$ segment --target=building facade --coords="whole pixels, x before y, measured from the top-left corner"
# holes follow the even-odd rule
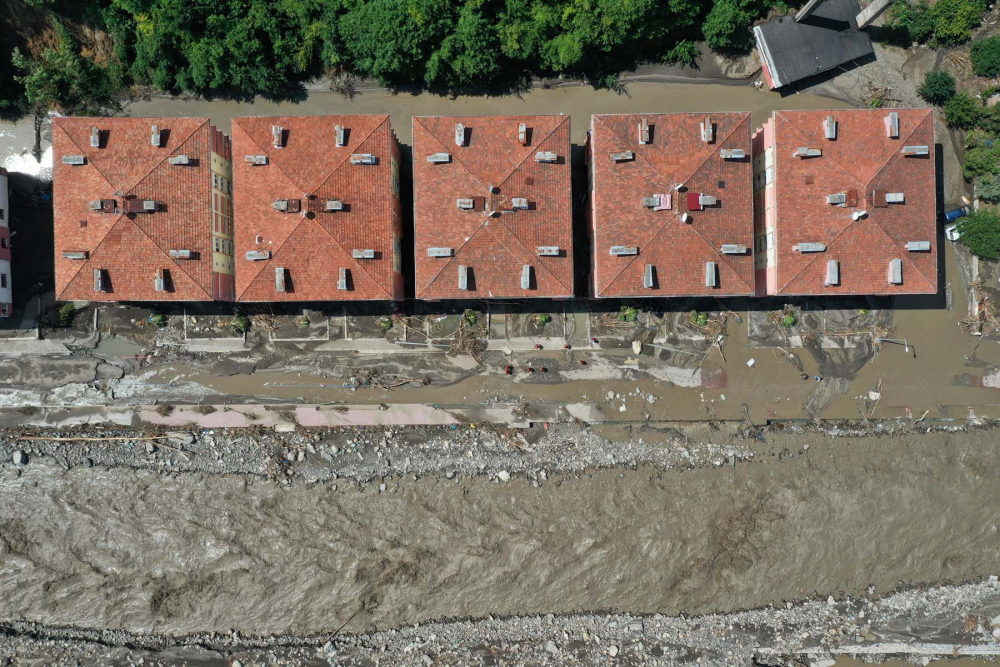
[[[591,245],[593,264],[591,295],[598,298],[752,295],[754,291],[752,243],[753,229],[750,113],[740,112],[703,114],[617,114],[592,116],[587,142]]]
[[[12,314],[13,302],[11,262],[11,238],[9,224],[10,217],[9,202],[8,177],[7,172],[4,168],[0,168],[0,317],[7,317]]]
[[[387,115],[306,117],[250,117],[233,119],[233,147],[237,157],[234,168],[237,260],[236,291],[238,301],[339,301],[398,300],[404,296],[401,251],[402,225],[399,170],[400,148]]]
[[[206,301],[226,298],[224,286],[232,278],[221,261],[216,265],[213,199],[217,193],[212,179],[227,170],[224,154],[212,150],[219,134],[206,118],[54,118],[53,123],[53,203],[57,300],[115,301]]]
[[[753,152],[755,216],[754,242],[757,295],[865,295],[932,294],[937,291],[937,213],[933,109],[864,110],[776,111],[753,136]]]
[[[220,131],[213,128],[211,135],[212,203],[212,249],[213,295],[216,300],[229,301],[235,300],[235,257],[233,205],[233,177],[231,143],[229,138]]]
[[[569,116],[538,116],[414,117],[413,133],[415,292],[419,300],[484,298],[571,298],[574,292],[570,134]]]

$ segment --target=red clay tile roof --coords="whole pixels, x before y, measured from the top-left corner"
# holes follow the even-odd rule
[[[508,297],[571,297],[573,293],[572,205],[570,163],[570,120],[568,116],[545,115],[539,116],[421,117],[413,118],[413,141],[416,295],[420,299],[495,298]],[[459,290],[459,266],[469,267],[468,290]],[[428,248],[452,248],[453,257],[428,257]],[[428,163],[427,156],[438,152],[450,154],[450,161],[442,164]],[[457,123],[465,125],[466,145],[457,147],[455,139]],[[557,163],[536,162],[538,152],[557,153]],[[521,289],[523,266],[530,265],[530,289]],[[457,199],[475,199],[474,211],[458,209]],[[512,198],[527,198],[529,209],[512,210]],[[539,256],[537,247],[559,247],[558,256]],[[524,123],[528,131],[528,146],[519,141],[519,124]]]
[[[386,115],[297,117],[249,117],[232,119],[234,166],[234,204],[237,300],[244,301],[390,300],[402,298],[402,280],[398,247],[401,225],[398,186],[399,147]],[[272,207],[278,199],[301,199],[302,213],[282,213]],[[374,154],[377,164],[350,164],[351,154]],[[284,127],[284,148],[273,147],[272,126]],[[276,291],[276,268],[285,268],[286,292]],[[266,166],[253,166],[245,161],[246,155],[264,155],[269,158]],[[248,261],[245,253],[258,250],[272,253],[269,260]],[[331,212],[323,210],[327,199],[342,201],[345,210]],[[345,146],[337,148],[335,128],[339,124],[346,130]],[[375,250],[375,259],[353,259],[354,250]],[[337,289],[341,267],[348,270],[348,290]]]
[[[937,289],[937,237],[933,109],[885,110],[775,111],[775,241],[777,252],[777,295],[935,293]],[[853,191],[859,200],[855,209],[826,203],[826,195]],[[874,192],[904,193],[903,204],[874,205],[872,198]],[[889,284],[887,277],[890,261],[900,258],[902,266],[902,285]],[[899,138],[888,138],[884,120],[891,110],[899,114]],[[824,286],[828,261],[839,261],[839,285]],[[825,243],[825,252],[805,253],[793,251],[793,246],[803,242]],[[798,147],[822,148],[822,156],[804,159],[791,156]],[[825,139],[823,121],[832,114],[837,124],[835,141]],[[928,156],[904,157],[902,147],[912,145],[928,146]],[[907,252],[906,243],[912,241],[930,241],[930,252]],[[867,211],[867,217],[853,221],[852,211]]]
[[[595,297],[660,296],[719,296],[752,294],[754,290],[751,139],[750,113],[708,113],[715,132],[711,143],[703,142],[700,128],[707,114],[629,114],[592,116],[589,140],[593,182],[591,196],[594,258],[593,291]],[[655,210],[642,204],[643,197],[671,194],[671,210]],[[706,287],[706,263],[716,264],[717,287]],[[644,117],[650,128],[650,143],[639,144],[639,125]],[[743,159],[721,159],[720,149],[741,149],[746,153]],[[612,246],[637,247],[639,254],[612,256]],[[723,254],[721,248],[725,243],[747,247],[743,254]],[[717,203],[698,210],[698,193],[717,198]],[[647,263],[653,265],[653,288],[643,287]],[[634,158],[616,162],[609,155],[630,150]],[[683,222],[679,216],[687,211],[691,222]]]
[[[54,227],[57,300],[123,301],[195,301],[212,299],[210,128],[208,118],[54,118],[53,125],[54,179]],[[125,199],[158,201],[160,210],[149,214],[125,214]],[[89,210],[91,200],[117,199],[117,212],[105,213]],[[155,274],[165,269],[169,291],[155,291]],[[94,269],[104,269],[105,292],[94,289]],[[168,156],[187,155],[193,162],[187,166],[169,165]],[[193,259],[170,259],[170,249],[191,250]],[[63,164],[63,156],[85,156],[86,164],[79,166]],[[151,125],[157,125],[161,132],[161,148],[151,145]],[[95,126],[101,131],[100,148],[91,148],[91,128]],[[84,251],[90,254],[86,260],[65,259],[63,252]]]

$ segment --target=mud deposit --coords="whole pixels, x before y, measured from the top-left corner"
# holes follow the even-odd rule
[[[66,469],[38,460],[18,471],[8,464],[0,473],[0,621],[35,621],[55,626],[118,628],[141,633],[182,634],[217,631],[266,634],[330,632],[350,619],[346,632],[388,628],[436,619],[597,610],[694,614],[748,608],[830,592],[862,593],[870,583],[883,592],[899,584],[961,580],[998,571],[1000,466],[991,431],[942,437],[852,440],[802,436],[811,448],[757,463],[685,472],[618,468],[549,480],[537,489],[520,477],[501,483],[482,477],[459,479],[402,477],[366,485],[280,486],[240,476],[166,475],[118,468]]]

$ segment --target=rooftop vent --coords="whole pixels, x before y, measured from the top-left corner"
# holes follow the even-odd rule
[[[143,209],[148,212],[152,212],[158,210],[158,206],[156,201],[152,200],[143,200]]]
[[[161,134],[158,125],[151,125],[151,145],[155,147],[160,147],[161,143]]]
[[[852,212],[852,220],[857,221],[863,218],[867,217],[868,214],[866,210],[861,210]]]
[[[90,146],[93,148],[100,148],[101,144],[100,139],[100,131],[95,125],[92,129],[90,139]]]
[[[833,194],[826,195],[826,202],[829,204],[844,205],[847,201],[846,193],[837,193]]]
[[[839,262],[836,260],[829,260],[827,263],[824,285],[827,286],[839,285]]]
[[[705,286],[709,288],[714,288],[718,287],[717,267],[715,262],[708,261],[705,265]]]
[[[276,289],[277,292],[286,292],[286,269],[282,267],[276,267],[275,271]]]
[[[692,220],[691,216],[686,213],[681,213],[679,216],[679,220],[682,222],[686,223],[690,223]]]
[[[644,269],[643,282],[643,287],[646,289],[652,289],[654,286],[654,264],[646,264]]]
[[[343,211],[344,205],[342,201],[333,199],[330,199],[325,202],[324,210],[330,212],[339,211]]]
[[[466,137],[465,126],[461,123],[457,123],[455,127],[455,144],[460,147],[465,146]]]
[[[85,165],[85,156],[81,155],[67,155],[62,157],[63,164],[72,165]]]
[[[528,129],[525,123],[519,123],[518,130],[518,138],[520,142],[523,146],[528,146]]]
[[[168,158],[168,163],[171,165],[177,165],[181,166],[188,165],[191,163],[189,156],[185,155],[179,155]]]
[[[903,192],[890,192],[885,194],[885,198],[886,202],[892,204],[903,204],[905,199]]]
[[[640,144],[648,144],[650,141],[650,132],[648,123],[646,118],[642,118],[640,122],[638,127],[639,141]]]
[[[929,155],[929,147],[925,145],[916,145],[912,146],[904,146],[901,153],[905,156],[925,156]]]
[[[268,157],[265,155],[245,155],[245,162],[251,165],[255,166],[268,165]]]
[[[468,290],[468,284],[469,270],[467,266],[463,265],[459,265],[458,270],[458,290]]]
[[[102,211],[102,200],[91,200],[89,203],[89,209],[93,211]]]
[[[374,165],[377,161],[375,156],[371,154],[366,153],[364,154],[352,154],[350,158],[350,164]]]
[[[884,118],[887,136],[894,139],[899,138],[899,114],[896,112],[891,112]]]
[[[930,241],[911,241],[906,243],[906,247],[907,251],[914,252],[927,252],[931,250],[931,245]]]
[[[285,213],[299,213],[301,210],[301,199],[280,199],[272,202],[272,208],[277,211]]]
[[[703,194],[699,194],[699,202],[700,206],[704,207],[709,206],[714,206],[718,204],[717,198],[713,196]]]
[[[891,260],[888,267],[887,275],[887,279],[890,284],[902,284],[902,270],[901,259],[896,258]]]
[[[540,151],[535,154],[535,161],[545,163],[556,163],[558,160],[558,156],[556,152],[548,151]]]
[[[529,207],[529,202],[527,198],[512,198],[511,203],[513,209],[518,210],[527,210]]]
[[[826,248],[826,244],[813,242],[804,242],[792,247],[793,251],[797,251],[802,253],[825,252]]]
[[[660,206],[661,202],[661,195],[654,195],[650,196],[642,197],[641,203],[643,207],[651,208],[655,208]]]
[[[470,198],[459,198],[456,200],[456,204],[459,209],[466,210],[474,210],[474,199]]]
[[[817,148],[799,147],[793,152],[792,157],[806,158],[809,157],[820,157],[822,154],[822,150]]]
[[[620,152],[616,152],[610,153],[610,159],[615,162],[619,162],[630,161],[634,159],[634,155],[632,151],[624,151]]]
[[[536,248],[536,255],[541,256],[560,256],[560,248],[557,246],[540,246]]]
[[[339,268],[339,275],[337,285],[338,290],[348,290],[348,268]]]
[[[105,291],[104,278],[104,269],[100,268],[95,268],[93,272],[94,280],[94,292],[101,292]]]
[[[721,149],[719,153],[722,159],[741,160],[745,158],[746,154],[745,150],[741,149]]]
[[[335,133],[336,147],[344,147],[346,135],[345,130],[342,125],[338,124],[334,127]]]
[[[270,251],[251,250],[246,252],[246,260],[251,261],[257,261],[268,260],[272,257]]]
[[[271,127],[272,135],[272,141],[274,148],[283,148],[284,144],[284,127],[275,125]]]
[[[170,257],[173,259],[190,259],[192,255],[191,250],[187,249],[171,249],[169,252]]]
[[[427,155],[427,162],[435,164],[448,163],[450,162],[451,158],[450,154],[443,152]]]
[[[834,140],[837,136],[837,124],[833,116],[829,114],[823,122],[824,135],[827,140]]]
[[[355,259],[375,259],[375,253],[374,249],[352,249],[352,257]]]
[[[522,266],[522,269],[520,283],[522,290],[526,290],[531,289],[532,266],[527,264]]]
[[[88,259],[89,255],[89,251],[65,251],[61,254],[64,259],[75,260],[84,260]]]
[[[704,120],[700,125],[701,140],[706,143],[712,143],[714,140],[714,130],[711,118],[706,116]]]
[[[448,258],[454,256],[454,250],[449,247],[430,247],[427,251],[428,257],[441,258]]]
[[[742,255],[746,254],[747,250],[747,246],[743,245],[735,244],[724,244],[720,246],[720,250],[723,254],[732,255]]]
[[[163,269],[157,269],[154,275],[154,291],[160,292],[165,291],[165,286],[164,273]]]
[[[638,254],[638,247],[632,246],[612,246],[610,249],[610,254],[613,256],[629,256]]]

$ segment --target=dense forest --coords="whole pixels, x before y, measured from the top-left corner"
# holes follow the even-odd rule
[[[291,95],[302,81],[325,73],[337,78],[370,77],[387,86],[494,92],[523,88],[532,76],[561,75],[586,78],[598,86],[617,88],[617,74],[644,62],[694,64],[701,42],[722,53],[741,54],[752,49],[752,23],[771,12],[787,12],[791,8],[781,0],[4,0],[28,11],[48,13],[58,42],[41,52],[26,53],[10,26],[0,25],[0,50],[15,66],[0,74],[0,106],[22,113],[55,107],[74,113],[93,113],[110,106],[121,93],[137,85],[165,91],[241,97]],[[955,23],[959,32],[946,34],[949,42],[961,41],[985,7],[985,0],[940,0],[934,5],[900,0],[894,21],[896,39],[931,40]],[[103,34],[110,45],[100,57],[83,56],[72,27],[86,26]]]

